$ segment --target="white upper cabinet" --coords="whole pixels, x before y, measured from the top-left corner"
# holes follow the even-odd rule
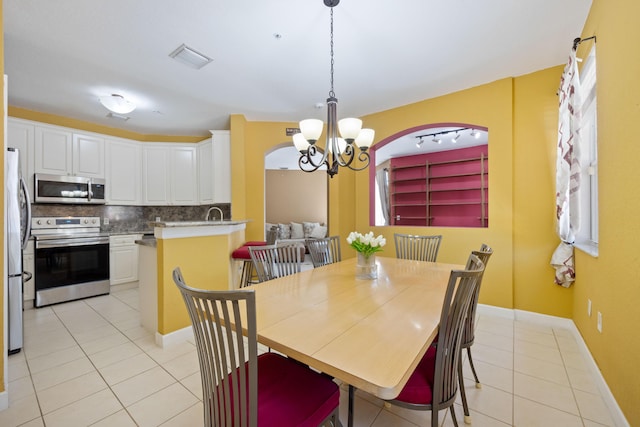
[[[135,142],[106,139],[106,158],[107,204],[116,205],[142,205],[142,148],[140,143]]]
[[[170,147],[171,157],[171,204],[180,205],[193,205],[198,203],[197,155],[195,146],[180,146],[176,147]]]
[[[198,197],[197,160],[196,147],[192,145],[164,143],[166,144],[143,144],[143,200],[145,205],[198,205]]]
[[[33,201],[34,197],[34,135],[35,127],[33,124],[22,121],[18,119],[7,118],[7,147],[12,147],[19,150],[20,162],[22,176],[25,180],[28,186],[30,199]]]
[[[169,151],[164,146],[150,146],[145,144],[143,147],[143,200],[145,205],[163,205],[168,204],[170,200],[169,169]]]
[[[105,178],[105,165],[104,142],[104,138],[73,133],[73,150],[72,155],[73,159],[72,166],[72,171],[73,175],[86,177]]]
[[[95,178],[104,178],[104,139],[100,137],[73,133],[61,128],[45,126],[35,126],[35,173],[41,173],[59,175],[84,176]]]
[[[225,130],[211,130],[213,147],[212,151],[213,159],[213,169],[214,203],[231,203],[231,157],[230,132]]]
[[[210,204],[214,203],[213,167],[213,148],[211,139],[208,139],[199,143],[197,147],[198,167],[199,200],[200,204]]]

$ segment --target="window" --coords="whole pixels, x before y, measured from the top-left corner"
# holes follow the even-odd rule
[[[582,98],[582,111],[580,159],[581,170],[580,193],[580,219],[581,225],[576,236],[575,246],[580,249],[594,256],[598,256],[598,195],[597,150],[597,110],[596,81],[596,51],[594,45],[582,67],[580,75]]]

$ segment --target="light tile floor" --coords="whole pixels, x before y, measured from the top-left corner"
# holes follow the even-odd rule
[[[139,326],[138,289],[134,286],[117,286],[110,295],[25,311],[25,341],[23,351],[9,357],[9,409],[0,412],[0,426],[106,426],[198,426],[202,424],[201,388],[197,356],[194,343],[188,342],[162,349],[155,346],[153,336]],[[481,316],[477,324],[476,342],[471,350],[483,388],[476,389],[466,360],[464,370],[473,426],[539,426],[550,427],[615,425],[570,331],[495,317]],[[372,427],[429,425],[430,412],[416,412],[395,407],[385,408],[382,401],[357,391],[355,405],[355,425]],[[347,406],[346,387],[342,386],[340,413],[342,423],[346,425]],[[449,413],[441,412],[442,426],[453,426]],[[462,426],[462,408],[458,400],[454,408]]]

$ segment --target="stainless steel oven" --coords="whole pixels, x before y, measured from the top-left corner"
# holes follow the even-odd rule
[[[40,217],[32,219],[32,233],[35,238],[35,307],[40,307],[61,302],[110,293],[109,263],[109,236],[100,232],[100,217]]]

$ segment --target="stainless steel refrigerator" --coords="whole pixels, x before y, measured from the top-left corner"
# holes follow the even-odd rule
[[[29,195],[26,183],[21,175],[19,151],[13,148],[8,148],[5,154],[6,231],[7,243],[8,305],[8,354],[18,353],[22,348],[23,344],[23,281],[28,281],[31,277],[31,273],[23,271],[22,251],[26,246],[30,233],[31,215]]]

